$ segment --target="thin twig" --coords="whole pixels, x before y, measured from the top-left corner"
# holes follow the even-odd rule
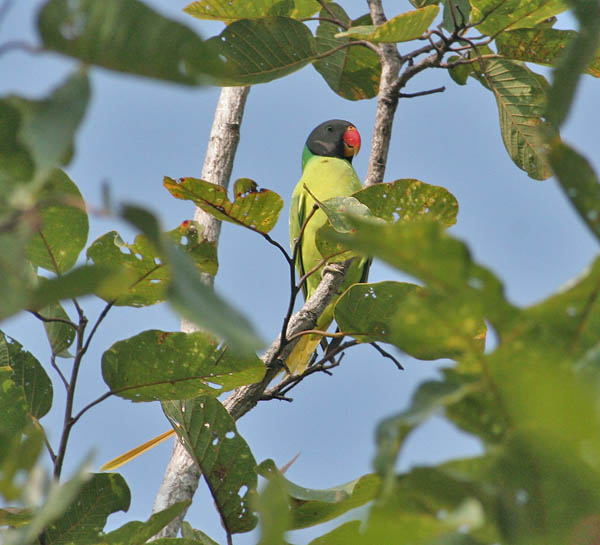
[[[70,320],[61,318],[57,318],[53,317],[53,318],[46,317],[36,311],[30,310],[26,310],[31,314],[41,321],[47,323],[62,323],[71,327],[74,329],[77,329],[78,325]]]
[[[383,356],[389,359],[391,359],[399,370],[404,370],[404,368],[398,360],[391,354],[379,346],[376,342],[371,342],[373,343],[368,343],[372,346]]]
[[[346,24],[341,21],[332,10],[328,4],[325,0],[317,0],[320,5],[321,5],[323,10],[327,12],[337,25],[346,30],[350,27]]]
[[[56,354],[53,353],[51,357],[51,365],[57,372],[67,392],[69,387],[68,382],[62,371],[58,366],[56,362]]]
[[[444,86],[433,89],[412,93],[399,93],[399,97],[404,98],[412,98],[422,96],[431,95],[431,94],[444,92],[446,90],[445,86]]]
[[[23,51],[28,53],[35,54],[42,53],[43,49],[32,45],[26,42],[18,40],[14,40],[0,44],[0,56],[13,51]]]

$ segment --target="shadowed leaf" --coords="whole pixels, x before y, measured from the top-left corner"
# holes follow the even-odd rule
[[[70,357],[66,351],[71,345],[76,337],[75,328],[66,323],[55,321],[44,321],[43,325],[53,353],[61,357]],[[45,318],[54,319],[66,320],[70,321],[69,317],[60,303],[56,302],[40,310],[40,314]]]
[[[93,0],[50,0],[43,5],[38,18],[38,29],[45,48],[76,58],[83,62],[126,73],[180,83],[194,85],[202,81],[206,72],[219,74],[217,60],[209,51],[199,36],[188,27],[164,17],[137,0],[104,0],[100,3]]]
[[[504,144],[509,155],[515,164],[533,179],[542,180],[550,177],[552,173],[545,157],[545,144],[538,131],[544,127],[550,129],[549,125],[542,120],[546,109],[546,96],[548,84],[541,76],[532,72],[521,64],[507,60],[488,60],[485,65],[487,78],[480,74],[476,75],[477,79],[492,91],[496,99],[499,114],[501,131]]]
[[[8,358],[8,364],[13,372],[11,379],[17,387],[22,390],[29,415],[39,419],[48,413],[52,405],[53,393],[52,383],[39,361],[18,342],[11,338],[7,339],[0,331],[0,349]]]
[[[117,511],[127,511],[130,504],[130,492],[122,476],[118,474],[99,473],[93,474],[90,480],[83,485],[76,497],[61,517],[50,524],[44,531],[44,541],[49,544],[56,543],[71,543],[84,544],[97,542],[104,527],[108,516]]]
[[[264,375],[265,370],[264,365],[256,355],[241,356],[220,345],[218,340],[204,332],[185,333],[148,330],[128,339],[115,343],[102,355],[102,373],[106,384],[121,397],[134,401],[144,401],[182,399],[188,399],[202,395],[217,396],[240,386],[260,381]]]
[[[351,37],[377,43],[379,42],[390,43],[403,42],[413,40],[418,38],[424,34],[439,13],[439,7],[436,5],[430,5],[421,9],[398,15],[378,26],[359,26],[338,34],[337,37]]]
[[[251,531],[256,525],[257,521],[249,506],[249,496],[255,492],[257,485],[256,462],[245,440],[239,435],[233,419],[219,401],[211,397],[204,396],[185,402],[163,402],[163,409],[185,447],[202,472],[220,515],[222,523],[229,534]]]
[[[219,544],[202,531],[194,528],[187,521],[183,521],[181,525],[181,531],[183,538],[190,539],[194,540],[201,545],[219,545]]]
[[[332,90],[344,98],[351,100],[367,99],[376,96],[378,92],[381,69],[379,58],[376,53],[362,46],[349,46],[314,62],[313,66],[323,77]],[[317,29],[316,37],[317,49],[322,54],[350,41],[349,37],[335,38],[342,28],[336,24],[326,21],[321,21]],[[347,25],[353,25],[360,24],[365,18],[370,22],[370,15],[353,22],[346,13],[342,7],[334,3],[329,3],[327,8],[335,14],[338,19]],[[321,17],[330,18],[329,11],[321,10]]]
[[[34,163],[30,152],[18,137],[23,121],[21,114],[17,108],[11,103],[10,99],[1,99],[0,104],[0,199],[5,200],[18,183],[28,181],[34,174]]]
[[[296,71],[314,60],[317,54],[315,40],[307,26],[300,22],[286,17],[275,16],[258,19],[245,19],[236,21],[227,26],[220,35],[212,38],[205,42],[211,52],[224,60],[224,69],[227,75],[220,79],[220,85],[247,85],[268,82]]]
[[[70,270],[75,264],[80,253],[87,241],[89,225],[83,199],[77,187],[62,170],[54,169],[39,196],[40,203],[39,212],[40,227],[35,235],[28,243],[26,247],[28,259],[35,265],[57,274],[62,274]]]
[[[275,226],[283,204],[281,197],[272,191],[264,189],[258,190],[256,184],[250,180],[244,179],[236,181],[235,187],[236,199],[232,202],[228,199],[226,188],[196,178],[183,178],[178,181],[165,176],[163,184],[175,198],[192,201],[206,212],[221,220],[244,226],[261,233],[267,233]]]

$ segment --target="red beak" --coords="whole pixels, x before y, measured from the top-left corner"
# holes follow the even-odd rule
[[[359,152],[361,144],[361,139],[360,135],[358,131],[355,127],[351,125],[346,130],[343,135],[344,147],[344,155],[347,157],[353,157]]]

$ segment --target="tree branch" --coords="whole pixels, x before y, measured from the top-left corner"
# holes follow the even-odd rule
[[[240,134],[240,127],[250,87],[227,87],[222,89],[217,104],[201,177],[206,181],[228,188]],[[177,440],[162,483],[154,502],[153,513],[158,512],[177,502],[192,498],[197,488],[201,472],[181,443]],[[221,222],[197,207],[194,218],[204,227],[204,235],[209,241],[217,243],[220,235]],[[163,537],[176,537],[186,512],[184,511],[152,539]],[[183,319],[181,329],[184,332],[198,331],[197,325]],[[214,277],[204,272],[201,279],[211,287],[214,283]]]

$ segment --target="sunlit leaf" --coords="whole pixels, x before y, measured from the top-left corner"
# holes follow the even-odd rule
[[[337,517],[350,510],[365,504],[376,497],[380,484],[380,478],[373,474],[365,475],[348,483],[327,489],[312,489],[299,486],[285,478],[279,471],[272,460],[266,460],[259,465],[259,473],[269,479],[275,479],[283,485],[289,497],[289,502],[292,518],[291,529],[305,528],[319,524]]]
[[[362,545],[362,540],[359,540],[359,532],[361,525],[361,521],[355,520],[344,523],[333,530],[309,542],[309,545],[344,545],[349,543]]]
[[[274,16],[257,19],[245,19],[236,21],[227,26],[219,35],[205,42],[211,53],[224,60],[224,69],[227,75],[220,79],[221,85],[247,85],[267,82],[294,72],[315,59],[317,55],[315,40],[307,26],[300,22],[287,17]]]
[[[367,99],[376,96],[378,92],[381,69],[379,58],[376,53],[362,46],[353,46],[343,48],[314,62],[313,66],[323,77],[332,90],[344,98],[351,100]],[[318,51],[323,54],[351,41],[349,37],[335,38],[341,29],[338,25],[328,21],[321,21],[317,27],[316,38]],[[347,25],[359,24],[362,20],[352,22],[342,7],[334,3],[329,3],[327,7],[339,20]],[[331,18],[330,12],[324,9],[320,12],[322,17]]]
[[[281,197],[273,191],[263,189],[259,190],[254,182],[249,186],[244,184],[245,192],[235,191],[236,197],[233,202],[228,199],[226,189],[218,185],[194,178],[183,178],[177,181],[168,177],[164,177],[164,185],[174,197],[191,201],[206,212],[221,220],[244,226],[261,233],[267,233],[275,226],[283,204]],[[239,179],[235,185],[240,188]]]
[[[369,207],[373,214],[388,221],[412,222],[423,220],[430,220],[439,221],[442,225],[449,226],[455,224],[458,211],[458,203],[453,195],[443,187],[430,185],[415,179],[402,179],[387,183],[376,184],[354,193],[353,197]]]
[[[530,28],[543,21],[566,10],[568,6],[567,0],[470,0],[472,9],[471,20],[475,23],[479,23],[476,27],[478,31],[491,36],[503,30],[525,28]]]
[[[0,526],[8,526],[17,527],[22,526],[29,523],[32,517],[32,513],[30,509],[18,508],[11,508],[9,507],[4,509],[0,509]]]
[[[93,474],[90,480],[83,485],[76,497],[61,517],[50,524],[43,532],[43,538],[46,543],[75,543],[80,544],[93,543],[97,541],[109,515],[118,511],[127,511],[130,504],[130,491],[122,476],[118,474],[101,473]]]
[[[509,155],[516,165],[534,179],[542,180],[552,175],[545,156],[545,145],[539,133],[539,129],[548,125],[543,122],[546,106],[547,82],[540,76],[532,72],[522,64],[504,59],[486,61],[486,76],[480,75],[476,78],[492,91],[496,99],[499,114],[501,131],[504,144]]]
[[[367,26],[357,27],[338,34],[341,37],[349,37],[361,39],[377,43],[378,42],[391,43],[408,41],[416,39],[423,35],[427,31],[439,12],[439,7],[436,5],[430,5],[417,10],[404,13],[396,16],[381,25],[371,27]]]
[[[56,169],[52,171],[39,197],[40,201],[39,214],[40,227],[37,231],[37,235],[32,238],[27,245],[27,257],[33,264],[58,274],[63,274],[74,266],[80,253],[87,241],[89,225],[84,202],[78,188],[63,171]]]
[[[194,85],[200,83],[204,78],[205,72],[218,73],[217,59],[211,54],[199,36],[188,27],[166,18],[139,1],[104,0],[100,3],[93,0],[50,0],[43,5],[38,18],[38,29],[45,48],[76,58],[85,63],[136,75]]]
[[[28,413],[38,420],[48,413],[52,404],[53,390],[51,381],[39,361],[18,342],[11,338],[7,339],[0,331],[0,351],[7,351],[8,359],[8,364],[13,371],[12,380],[16,386],[22,390],[26,403]]]
[[[569,44],[557,64],[553,74],[553,82],[548,94],[548,101],[546,114],[548,119],[555,127],[559,127],[565,120],[570,109],[581,73],[589,67],[597,58],[600,47],[600,4],[594,1],[580,0],[569,0],[574,6],[574,13],[580,25],[580,30],[577,35]]]
[[[551,166],[564,192],[583,220],[596,237],[600,239],[600,184],[597,176],[589,162],[576,151],[559,140],[555,140],[551,144],[548,158]]]
[[[272,15],[276,15],[289,16],[294,6],[293,2],[283,2],[280,0],[255,0],[252,2],[244,2],[224,0],[200,0],[192,2],[185,7],[183,11],[199,19],[222,21],[229,24],[240,19],[247,19],[260,18]]]
[[[255,492],[257,484],[256,462],[245,440],[239,435],[233,419],[219,401],[211,397],[202,396],[187,402],[163,402],[163,409],[190,455],[201,470],[220,515],[222,523],[226,531],[231,534],[250,531],[256,526],[257,521],[249,506],[249,496]]]
[[[163,510],[155,513],[145,522],[135,521],[129,522],[119,528],[108,533],[102,536],[101,541],[102,545],[143,545],[189,506],[191,502],[188,500],[175,503]]]
[[[188,399],[202,395],[216,396],[240,386],[260,381],[264,375],[265,370],[264,365],[256,355],[241,355],[221,346],[218,340],[203,332],[185,333],[148,330],[128,339],[115,343],[102,355],[102,371],[104,380],[111,390],[121,397],[135,401],[144,401],[178,399]]]
[[[570,30],[562,30],[544,27],[538,27],[531,29],[523,29],[505,32],[498,35],[495,41],[498,48],[498,53],[507,58],[555,67],[566,47],[579,36],[578,32]],[[600,55],[596,55],[589,66],[585,67],[584,72],[600,78]]]
[[[84,116],[91,96],[91,90],[88,76],[83,72],[76,72],[59,85],[46,99],[38,100],[13,99],[15,106],[21,111],[22,123],[18,134],[20,139],[28,148],[39,170],[44,170],[68,163],[74,143],[74,135]]]

